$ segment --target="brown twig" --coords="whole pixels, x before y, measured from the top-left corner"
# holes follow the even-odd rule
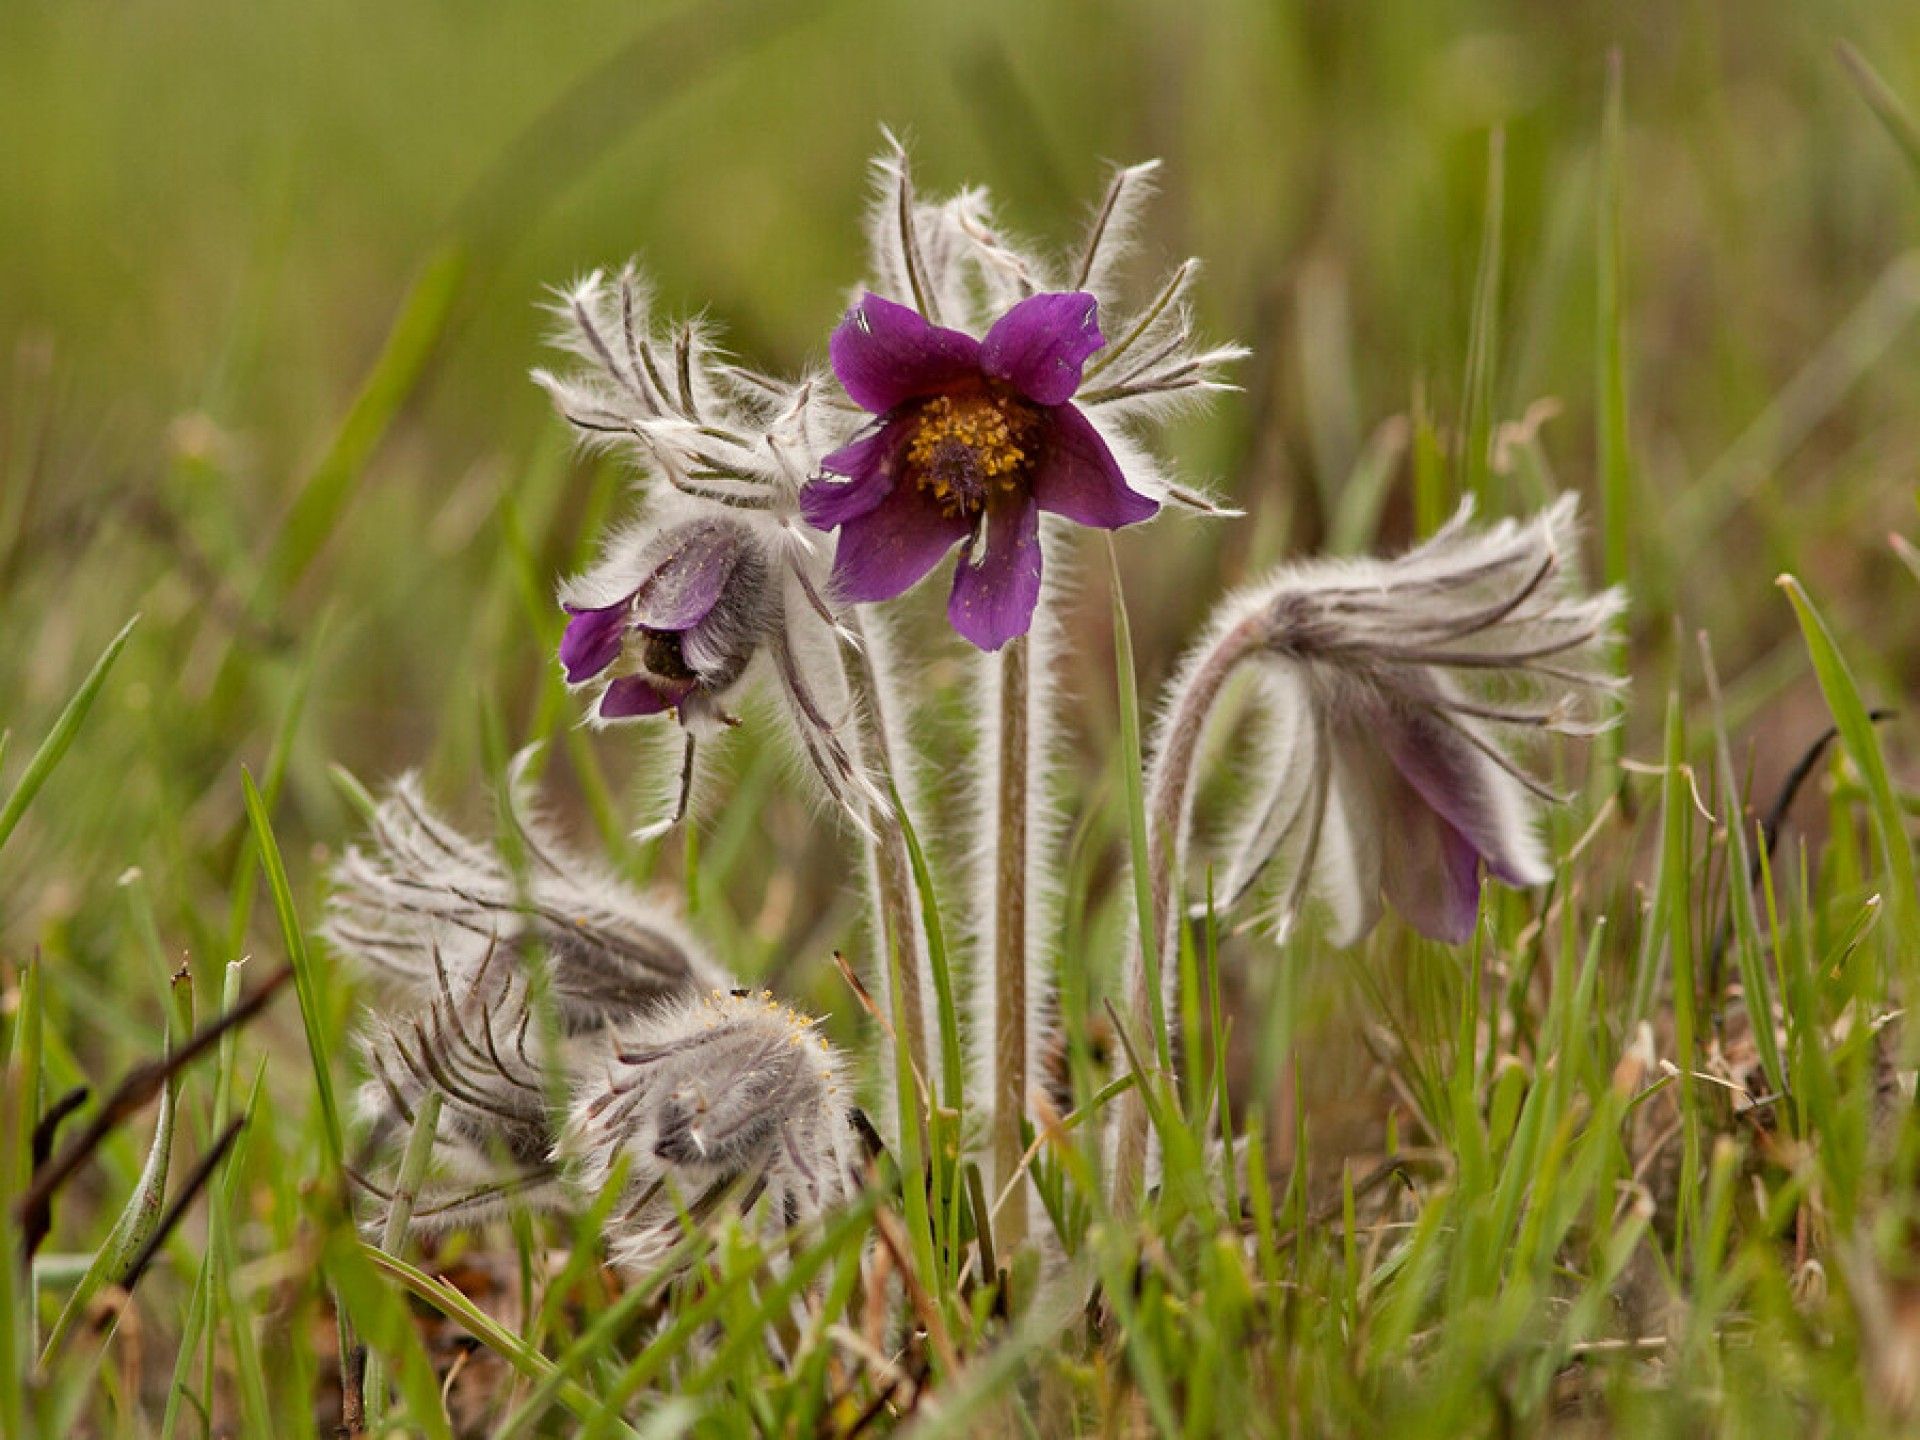
[[[122,1289],[131,1294],[145,1270],[198,1194],[206,1185],[235,1142],[247,1119],[244,1113],[234,1119],[209,1148],[183,1183],[179,1192],[163,1214],[153,1233],[132,1259],[119,1283]]]
[[[292,967],[283,967],[231,1010],[199,1030],[180,1047],[162,1058],[141,1063],[128,1073],[103,1102],[86,1128],[50,1161],[36,1166],[30,1186],[15,1208],[22,1228],[23,1260],[29,1263],[51,1228],[51,1203],[54,1195],[89,1158],[111,1132],[154,1099],[172,1076],[212,1047],[224,1035],[254,1018],[293,975]]]

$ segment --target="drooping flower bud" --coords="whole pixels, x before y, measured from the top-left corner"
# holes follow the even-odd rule
[[[1473,529],[1469,505],[1425,544],[1392,561],[1315,561],[1286,567],[1231,600],[1178,683],[1156,766],[1156,798],[1185,829],[1191,787],[1173,772],[1192,763],[1199,732],[1227,673],[1244,665],[1258,674],[1269,729],[1253,768],[1255,797],[1228,841],[1224,896],[1231,905],[1271,869],[1281,873],[1272,915],[1284,934],[1310,894],[1327,903],[1334,940],[1351,944],[1373,926],[1385,901],[1430,937],[1459,943],[1472,933],[1482,871],[1516,887],[1543,883],[1552,873],[1536,831],[1538,802],[1557,798],[1515,756],[1516,743],[1530,733],[1590,734],[1611,722],[1602,701],[1618,684],[1607,669],[1606,639],[1624,603],[1618,591],[1582,596],[1572,562],[1576,500],[1570,495],[1533,521]]]
[[[1284,939],[1312,897],[1324,903],[1335,943],[1353,944],[1371,929],[1388,903],[1423,934],[1456,943],[1472,936],[1483,872],[1514,886],[1542,883],[1552,874],[1536,830],[1539,802],[1557,798],[1516,759],[1517,741],[1539,733],[1587,734],[1612,723],[1606,698],[1618,689],[1607,641],[1625,603],[1619,590],[1583,595],[1574,562],[1577,498],[1569,494],[1533,520],[1473,528],[1470,502],[1432,538],[1396,560],[1316,560],[1285,566],[1222,603],[1207,636],[1192,650],[1171,685],[1148,779],[1149,850],[1154,922],[1160,956],[1178,954],[1197,783],[1206,737],[1230,680],[1250,672],[1257,680],[1266,728],[1243,788],[1251,797],[1229,834],[1221,909],[1233,908],[1268,879],[1268,916]],[[1145,1179],[1150,1137],[1145,1107],[1127,1096],[1118,1123],[1114,1195],[1129,1204]],[[1133,1023],[1144,1031],[1154,1008],[1144,946],[1136,936],[1127,961]],[[1177,996],[1162,994],[1164,1014],[1177,1015]],[[1178,968],[1162,964],[1162,986]]]

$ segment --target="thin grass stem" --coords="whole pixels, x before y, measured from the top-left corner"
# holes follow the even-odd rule
[[[998,764],[994,806],[995,876],[991,960],[995,980],[992,1053],[992,1089],[989,1097],[994,1186],[1001,1189],[1019,1173],[1026,1147],[1022,1132],[1029,1072],[1027,998],[1029,768],[1031,678],[1029,639],[1022,635],[1007,643],[999,658],[1000,688],[997,721]],[[998,1248],[1011,1256],[1024,1241],[1027,1229],[1026,1204],[1014,1202],[995,1218]]]

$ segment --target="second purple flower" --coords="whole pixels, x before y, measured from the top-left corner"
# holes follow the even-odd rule
[[[842,598],[859,603],[892,599],[915,585],[956,545],[965,545],[955,572],[947,613],[956,631],[979,648],[992,651],[1029,630],[1042,585],[1039,511],[1111,530],[1153,517],[1160,504],[1131,488],[1106,441],[1073,402],[1087,359],[1104,344],[1093,295],[1078,291],[1036,294],[1010,307],[981,338],[931,324],[914,309],[868,293],[830,339],[833,370],[852,400],[879,417],[868,432],[823,459],[822,474],[801,491],[801,512],[815,528],[840,530],[833,577]]]

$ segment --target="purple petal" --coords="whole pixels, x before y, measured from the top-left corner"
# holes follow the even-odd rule
[[[1396,776],[1387,814],[1394,830],[1383,847],[1382,888],[1403,918],[1424,936],[1457,945],[1471,939],[1479,911],[1481,856],[1472,843],[1438,813],[1405,780]]]
[[[980,343],[964,333],[931,325],[914,309],[868,293],[830,336],[830,353],[833,371],[850,397],[868,411],[884,412],[911,398],[929,395],[979,371]]]
[[[632,615],[635,624],[656,630],[680,632],[696,624],[715,608],[751,540],[739,526],[723,521],[699,521],[679,526],[663,535],[648,552],[649,573],[634,595]]]
[[[892,488],[898,476],[902,447],[915,418],[910,414],[896,418],[824,458],[820,468],[828,474],[847,477],[844,482],[816,478],[803,487],[799,499],[802,515],[812,527],[828,531],[875,508]]]
[[[833,575],[838,594],[849,601],[867,602],[891,599],[908,590],[939,562],[949,549],[967,535],[970,526],[964,518],[946,514],[932,497],[917,485],[905,484],[894,487],[873,509],[841,524]]]
[[[628,602],[624,600],[611,606],[595,609],[565,606],[570,616],[559,646],[559,656],[569,684],[578,684],[601,672],[617,658],[621,651],[628,622]]]
[[[1551,877],[1526,842],[1524,802],[1514,781],[1459,733],[1429,714],[1401,711],[1380,717],[1379,738],[1397,770],[1427,804],[1485,860],[1490,872],[1510,885],[1527,886],[1542,883]]]
[[[688,686],[671,691],[652,679],[642,676],[626,676],[614,680],[605,691],[599,705],[599,715],[606,719],[643,717],[661,713],[674,707],[685,697]]]
[[[1153,517],[1159,510],[1159,503],[1131,489],[1105,440],[1076,407],[1064,404],[1046,413],[1049,422],[1032,481],[1034,497],[1040,508],[1087,526],[1115,529]]]
[[[984,519],[985,531],[975,547],[979,554],[961,557],[947,610],[956,632],[982,650],[993,651],[1029,629],[1041,589],[1042,557],[1038,533],[1038,507],[1019,495],[1003,495],[990,504]]]
[[[1053,292],[1034,295],[1016,304],[992,326],[980,347],[980,367],[989,375],[1007,382],[1033,403],[1045,406],[1063,405],[1079,388],[1086,359],[1105,344],[1097,319],[1098,302],[1086,292]]]

